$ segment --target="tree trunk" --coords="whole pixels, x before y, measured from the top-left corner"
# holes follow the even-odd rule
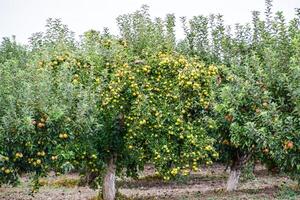
[[[238,184],[241,173],[242,168],[249,159],[251,158],[252,154],[252,153],[247,154],[243,154],[239,152],[236,152],[236,154],[234,157],[232,164],[230,168],[230,172],[229,177],[227,182],[227,186],[226,190],[229,191],[229,192],[237,189]]]
[[[227,189],[225,190],[229,191],[232,191],[237,189],[237,187],[239,180],[241,172],[241,168],[239,167],[235,167],[231,168],[229,177],[227,183]]]
[[[103,200],[115,200],[116,194],[116,186],[115,182],[116,176],[115,178],[116,168],[116,157],[114,156],[113,155],[109,161],[106,173],[104,177],[103,187],[102,190],[102,194]]]

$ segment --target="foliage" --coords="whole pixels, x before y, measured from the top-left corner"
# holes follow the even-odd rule
[[[212,163],[211,158],[219,156],[213,149],[213,139],[206,135],[206,122],[205,113],[209,109],[212,80],[217,73],[215,65],[208,66],[174,52],[174,17],[168,14],[165,25],[158,19],[152,22],[147,12],[147,8],[133,14],[119,17],[119,21],[123,38],[119,39],[106,31],[102,34],[93,30],[86,32],[79,44],[75,43],[71,32],[58,20],[48,19],[46,32],[35,34],[31,39],[31,46],[24,51],[28,54],[26,62],[18,65],[19,59],[7,57],[1,68],[1,139],[1,183],[17,181],[17,175],[26,172],[35,172],[36,178],[52,170],[63,173],[73,170],[78,170],[95,178],[99,177],[112,157],[116,157],[118,173],[126,171],[128,176],[136,176],[138,169],[142,169],[146,162],[153,162],[158,172],[167,179],[180,173],[188,174],[191,169],[196,170],[199,162]],[[156,38],[161,38],[158,46]],[[14,51],[19,51],[16,45]]]
[[[220,15],[212,15],[208,17],[201,16],[195,17],[188,22],[183,18],[186,36],[179,47],[181,51],[189,55],[197,55],[199,59],[218,64],[220,73],[217,86],[214,90],[215,94],[214,114],[212,114],[212,119],[216,120],[218,125],[217,132],[212,132],[219,140],[219,145],[216,146],[219,150],[223,160],[229,159],[233,162],[244,155],[249,159],[258,159],[266,163],[272,163],[299,180],[299,157],[297,156],[299,149],[298,139],[299,135],[299,62],[298,58],[299,46],[299,11],[297,17],[286,23],[282,12],[272,13],[272,0],[266,0],[265,20],[261,19],[259,12],[254,11],[252,25],[236,25],[233,33],[230,26],[225,26]]]
[[[118,17],[117,21],[120,31],[120,36],[111,35],[106,28],[101,32],[90,30],[84,33],[80,41],[75,41],[73,32],[58,19],[48,19],[46,27],[46,31],[34,34],[30,39],[30,46],[17,45],[15,38],[4,38],[0,48],[0,183],[17,183],[18,175],[27,172],[35,172],[36,178],[52,170],[62,173],[72,170],[77,170],[94,178],[100,178],[111,158],[116,159],[118,175],[136,176],[146,163],[153,163],[159,175],[167,180],[180,174],[187,174],[201,163],[209,165],[220,155],[220,160],[224,161],[229,159],[232,163],[243,156],[245,161],[259,159],[262,163],[272,164],[299,180],[300,169],[299,144],[300,131],[300,17],[298,9],[296,18],[286,23],[282,12],[272,13],[272,0],[266,0],[265,20],[261,19],[259,12],[254,11],[252,24],[237,24],[234,28],[224,25],[222,15],[196,16],[189,20],[182,18],[183,27],[186,37],[181,41],[175,41],[175,16],[170,14],[164,19],[158,18],[152,19],[146,5],[136,12]]]

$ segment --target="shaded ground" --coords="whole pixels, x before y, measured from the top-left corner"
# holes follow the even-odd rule
[[[127,179],[118,181],[119,190],[120,194],[128,199],[141,200],[149,199],[150,200],[158,199],[167,200],[188,200],[205,199],[210,200],[219,199],[223,200],[228,199],[237,200],[256,199],[254,200],[271,199],[300,199],[300,192],[295,191],[296,183],[285,176],[276,174],[276,175],[268,173],[264,168],[260,166],[256,168],[255,175],[255,179],[242,181],[237,191],[232,193],[226,193],[223,189],[226,183],[227,174],[224,170],[224,166],[219,165],[215,165],[208,169],[203,167],[200,171],[194,173],[187,177],[182,177],[170,182],[165,182],[154,176],[154,169],[150,166],[146,167],[141,179],[137,180]],[[84,187],[76,187],[79,179],[78,174],[71,174],[59,177],[51,176],[41,181],[45,186],[41,188],[39,192],[33,197],[28,194],[30,190],[29,181],[27,177],[23,177],[20,186],[13,188],[4,185],[0,189],[0,199],[7,200],[84,200],[89,200],[96,196],[97,191]]]

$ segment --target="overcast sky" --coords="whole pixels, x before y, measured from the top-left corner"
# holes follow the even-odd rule
[[[109,0],[105,1],[97,0],[0,0],[0,38],[7,36],[16,35],[18,42],[26,43],[31,34],[35,32],[44,31],[45,23],[47,18],[61,18],[64,24],[67,24],[72,31],[79,35],[90,29],[102,30],[106,26],[114,33],[118,32],[115,19],[121,14],[129,13],[139,9],[141,5],[146,4],[150,6],[150,12],[153,17],[163,17],[168,13],[174,13],[178,20],[180,16],[186,16],[189,18],[195,15],[217,13],[224,15],[225,22],[231,24],[247,22],[251,20],[251,11],[256,10],[264,12],[264,0],[186,0],[182,1],[178,0]],[[274,10],[279,10],[283,11],[286,17],[290,20],[294,15],[294,8],[300,8],[300,0],[274,0]],[[181,36],[179,19],[177,22],[177,35]]]

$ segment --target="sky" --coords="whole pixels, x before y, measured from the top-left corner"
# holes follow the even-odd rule
[[[23,43],[27,43],[32,33],[43,31],[45,30],[46,19],[50,18],[60,18],[64,24],[68,25],[70,29],[76,33],[77,37],[88,30],[93,29],[101,31],[104,27],[108,27],[112,33],[117,34],[118,30],[116,23],[116,19],[119,15],[133,12],[137,10],[144,4],[150,6],[150,14],[154,17],[163,17],[168,13],[174,13],[177,18],[177,25],[176,29],[179,39],[183,35],[180,22],[179,17],[186,16],[189,18],[196,15],[207,15],[213,13],[219,13],[223,15],[226,24],[244,23],[251,21],[251,11],[256,10],[264,12],[265,6],[264,0],[172,0],[109,0],[105,1],[101,0],[0,0],[0,38],[15,35],[18,42]],[[300,8],[300,0],[273,0],[274,11],[281,10],[288,20],[294,17],[295,12],[294,8]]]

